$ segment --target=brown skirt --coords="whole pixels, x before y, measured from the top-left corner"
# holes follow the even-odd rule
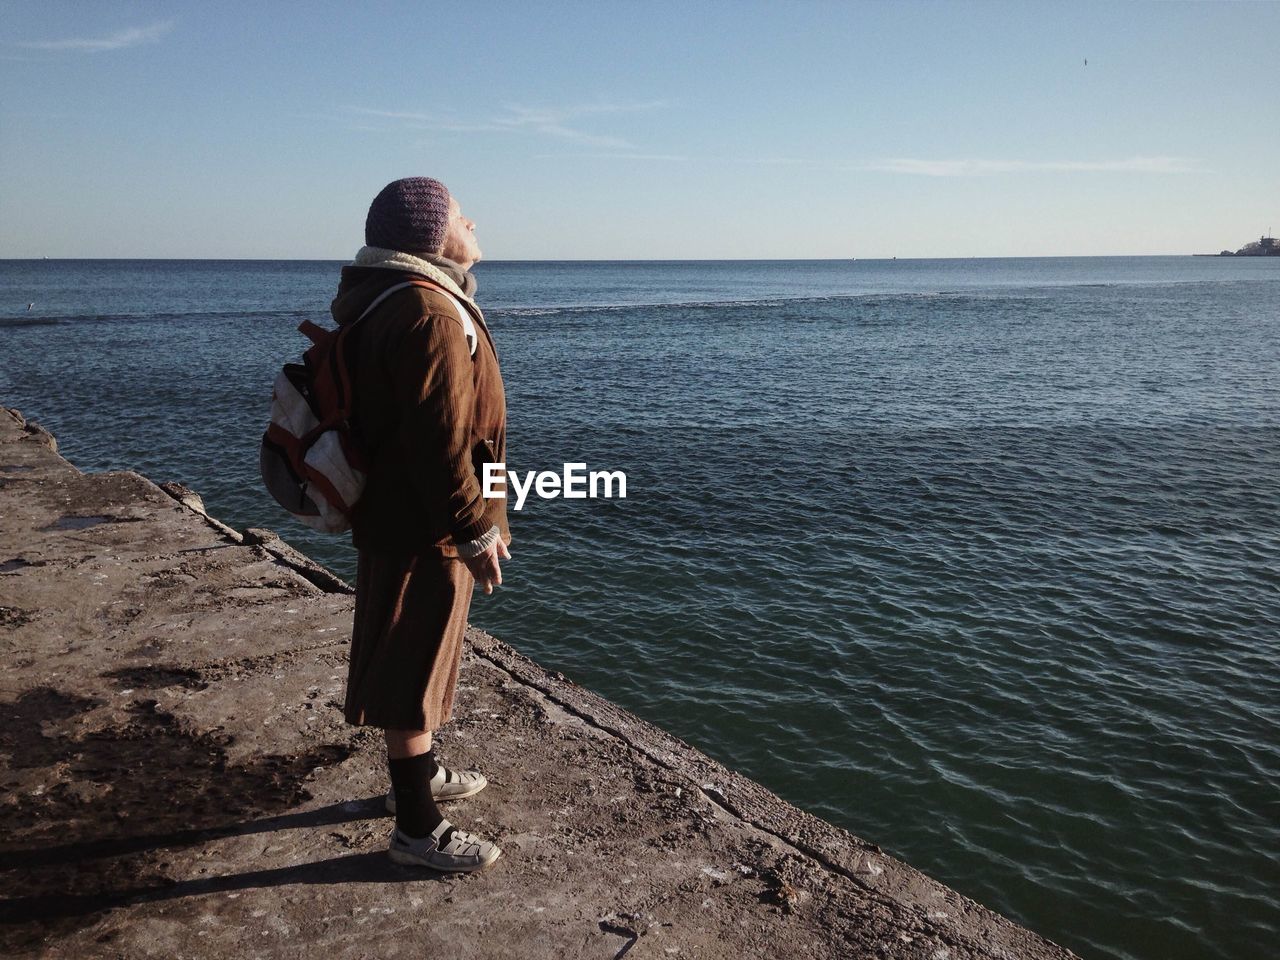
[[[437,555],[405,555],[359,551],[354,622],[344,714],[348,723],[400,730],[433,731],[451,719],[464,637],[474,581],[463,562]]]

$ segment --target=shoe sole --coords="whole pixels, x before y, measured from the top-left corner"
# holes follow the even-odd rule
[[[390,859],[397,864],[418,867],[422,867],[439,872],[452,873],[465,873],[482,871],[493,865],[502,855],[499,848],[490,859],[474,866],[462,866],[454,867],[442,866],[425,861],[410,853],[392,849],[388,851]]]
[[[438,796],[433,794],[432,799],[437,802],[450,802],[454,800],[466,799],[477,794],[485,789],[489,785],[486,783],[480,786],[470,789],[466,792],[453,794],[448,796]],[[395,811],[395,804],[393,799],[388,795],[384,803],[385,808],[387,813],[394,815]]]

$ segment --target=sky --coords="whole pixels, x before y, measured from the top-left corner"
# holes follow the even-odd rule
[[[486,259],[662,259],[952,257],[1180,254],[1235,248],[1280,225],[1280,3],[675,2],[489,3],[41,3],[0,1],[0,257],[69,257],[349,259],[361,245],[367,204],[385,183],[403,176],[434,176],[447,184],[477,228]]]

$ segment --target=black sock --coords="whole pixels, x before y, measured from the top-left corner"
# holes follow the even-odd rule
[[[435,758],[433,745],[425,754],[419,755],[408,759],[416,759],[423,758],[418,762],[425,762],[427,767],[425,771],[428,781],[434,778],[438,771],[438,766]],[[392,780],[393,792],[395,785],[394,776]],[[415,768],[415,776],[418,774]],[[389,757],[388,763],[392,762]]]
[[[428,837],[444,819],[431,795],[430,780],[436,765],[431,751],[413,757],[387,760],[396,802],[396,826],[404,835],[414,838]],[[452,831],[448,830],[440,839],[440,846],[447,844]]]

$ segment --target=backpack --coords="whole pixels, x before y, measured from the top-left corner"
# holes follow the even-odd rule
[[[326,329],[306,320],[297,329],[313,342],[300,363],[286,363],[276,378],[273,389],[270,422],[260,444],[260,471],[265,486],[274,499],[299,521],[321,532],[340,533],[350,529],[352,512],[364,489],[369,461],[350,424],[353,400],[344,342],[351,330],[392,294],[409,287],[421,287],[443,293],[459,315],[473,358],[477,347],[477,333],[469,312],[443,287],[419,279],[394,285],[377,296],[356,320],[335,329]]]

